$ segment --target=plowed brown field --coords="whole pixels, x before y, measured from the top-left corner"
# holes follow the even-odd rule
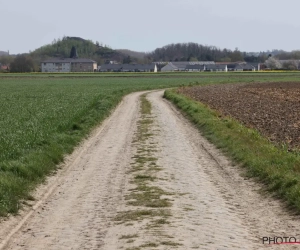
[[[261,134],[267,137],[272,141],[278,144],[287,144],[289,148],[300,148],[300,82],[283,82],[281,83],[264,83],[242,84],[215,85],[205,86],[197,86],[179,89],[179,92],[185,95],[203,103],[214,109],[218,110],[223,115],[233,117],[241,122],[245,125],[259,130]]]

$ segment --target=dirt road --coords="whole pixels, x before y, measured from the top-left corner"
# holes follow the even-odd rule
[[[37,200],[32,208],[27,208],[18,216],[1,222],[0,235],[0,249],[109,249],[265,249],[271,247],[262,244],[262,237],[300,237],[298,230],[300,223],[299,217],[291,215],[275,200],[260,193],[260,186],[243,177],[243,172],[229,161],[216,149],[204,139],[192,125],[170,104],[162,98],[163,91],[149,92],[141,104],[141,93],[134,93],[127,96],[111,116],[66,161],[65,166],[43,186],[36,193]],[[291,249],[296,246],[280,245],[275,249]]]

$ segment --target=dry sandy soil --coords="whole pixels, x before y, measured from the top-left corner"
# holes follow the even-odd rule
[[[49,179],[35,194],[36,200],[31,207],[25,207],[18,216],[1,221],[0,236],[0,249],[54,249],[129,249],[266,249],[271,247],[262,244],[262,237],[284,236],[300,238],[298,230],[300,225],[299,217],[291,214],[277,201],[261,192],[261,187],[250,180],[244,178],[242,170],[235,166],[201,136],[197,130],[169,103],[162,98],[163,91],[148,92],[146,99],[152,104],[151,114],[142,115],[140,109],[140,97],[143,93],[134,93],[126,96],[114,113],[68,158],[60,171]],[[292,249],[297,246],[278,245],[275,249]],[[143,196],[150,189],[149,195],[157,198],[150,200]]]
[[[281,83],[263,83],[241,84],[212,85],[208,86],[197,86],[189,88],[182,88],[180,92],[194,99],[209,105],[212,108],[218,110],[224,115],[233,117],[248,126],[258,129],[262,134],[266,136],[272,141],[279,144],[283,143],[287,145],[291,148],[296,147],[300,149],[300,82],[283,82]]]

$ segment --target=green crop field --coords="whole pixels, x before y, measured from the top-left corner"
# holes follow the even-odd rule
[[[9,213],[16,213],[20,207],[21,201],[32,198],[30,194],[37,184],[42,182],[46,175],[54,171],[59,163],[63,160],[64,155],[71,152],[78,143],[98,124],[105,119],[121,100],[123,96],[131,92],[145,90],[167,88],[185,85],[221,83],[219,84],[233,83],[279,81],[298,81],[300,73],[288,73],[220,73],[216,74],[204,73],[192,73],[136,74],[132,73],[128,74],[0,74],[0,215],[4,216]]]

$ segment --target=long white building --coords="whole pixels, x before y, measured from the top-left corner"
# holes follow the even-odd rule
[[[54,59],[46,60],[41,62],[41,68],[42,72],[92,72],[97,71],[97,62],[94,61],[90,59],[74,58],[65,58],[61,59]]]

